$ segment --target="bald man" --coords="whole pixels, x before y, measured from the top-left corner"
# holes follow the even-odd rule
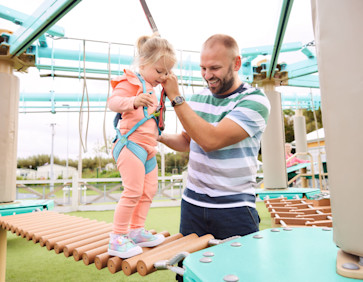
[[[216,34],[207,39],[202,47],[200,61],[201,73],[208,86],[198,94],[193,95],[189,103],[185,102],[179,91],[177,77],[173,74],[169,75],[163,86],[183,127],[183,132],[179,134],[162,134],[158,141],[177,151],[189,151],[188,178],[186,188],[182,196],[180,232],[184,235],[195,233],[199,235],[211,234],[218,239],[223,239],[237,235],[243,236],[258,231],[260,219],[256,207],[255,185],[258,165],[257,160],[260,144],[261,136],[265,129],[270,110],[269,101],[263,92],[241,81],[237,73],[241,67],[241,59],[237,42],[230,35]]]

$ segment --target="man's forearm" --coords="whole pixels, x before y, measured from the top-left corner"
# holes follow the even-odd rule
[[[189,150],[189,144],[190,140],[188,140],[181,134],[167,134],[163,133],[159,138],[158,141],[164,144],[170,148],[176,151],[183,152],[188,152]]]

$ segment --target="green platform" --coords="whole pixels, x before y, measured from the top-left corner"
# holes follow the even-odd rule
[[[348,278],[341,276],[336,273],[336,258],[338,249],[333,242],[333,230],[326,231],[322,228],[294,228],[290,231],[286,231],[282,228],[268,229],[258,232],[209,248],[193,253],[186,257],[183,264],[185,268],[184,281],[197,281],[204,282],[225,281],[224,278],[228,275],[233,275],[239,279],[234,281],[263,282],[345,282],[347,281],[352,282],[360,280]],[[206,252],[210,252],[215,255],[210,257],[211,262],[200,262],[200,259],[206,258]],[[242,245],[239,247],[230,245],[237,242]],[[263,237],[259,239],[252,237],[257,234]],[[279,230],[279,232],[272,232],[272,230]]]
[[[256,195],[258,195],[262,200],[267,196],[272,199],[273,198],[277,198],[283,196],[287,198],[288,199],[292,199],[296,196],[299,196],[299,198],[303,198],[304,196],[308,199],[309,199],[314,195],[321,193],[320,189],[316,188],[296,188],[292,187],[294,188],[280,189],[255,189]]]
[[[41,211],[45,209],[50,210],[54,208],[54,201],[52,200],[16,200],[15,202],[11,203],[0,203],[0,215],[3,216],[11,215],[16,214],[29,213],[35,211]]]

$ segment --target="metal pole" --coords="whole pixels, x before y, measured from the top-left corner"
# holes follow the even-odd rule
[[[66,152],[66,172],[65,179],[68,179],[69,175],[68,169],[69,165],[69,105],[65,105],[63,106],[67,106],[67,135]]]
[[[52,128],[52,136],[51,149],[50,166],[51,166],[50,171],[50,181],[51,179],[50,188],[50,192],[54,192],[54,172],[53,168],[54,164],[54,139],[55,133],[54,126],[56,125],[55,123],[51,123],[50,125]]]

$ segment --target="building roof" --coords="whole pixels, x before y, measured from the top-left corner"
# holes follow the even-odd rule
[[[325,135],[324,128],[321,128],[317,130],[311,132],[306,135],[307,143],[310,143],[324,140],[325,139]],[[295,139],[292,143],[292,145],[296,145]]]

